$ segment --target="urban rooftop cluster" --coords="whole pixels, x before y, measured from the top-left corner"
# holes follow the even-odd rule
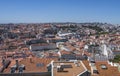
[[[0,76],[7,76],[5,75],[14,76],[44,76],[120,76],[120,27],[119,25],[115,25],[104,23],[73,23],[67,22],[69,23],[28,23],[30,24],[25,23],[11,24],[13,23],[7,24],[0,24]]]

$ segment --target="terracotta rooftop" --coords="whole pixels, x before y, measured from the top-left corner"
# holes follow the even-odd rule
[[[25,71],[23,72],[47,72],[47,66],[52,60],[56,60],[58,59],[48,58],[39,58],[33,57],[35,58],[27,58],[20,61],[19,64],[21,64],[25,65]],[[43,66],[38,67],[37,64],[43,64]],[[34,71],[33,69],[34,67]]]
[[[9,66],[8,65],[8,69],[7,67],[3,72],[4,73],[10,73],[10,70],[11,66],[14,66],[16,62],[14,59],[11,59],[11,62]],[[19,61],[23,58],[18,58],[20,59],[16,59]]]
[[[70,45],[66,47],[68,48],[72,51],[76,50],[76,48]]]
[[[79,74],[84,72],[87,71],[86,67],[84,65],[81,61],[78,61],[79,66],[75,66],[77,65],[73,62],[53,62],[53,75],[51,76],[75,76],[79,75]],[[60,67],[65,66],[62,68],[64,68],[64,70],[59,72],[57,68],[59,68],[57,67],[62,66]]]
[[[107,62],[97,62],[95,63],[97,68],[97,69],[99,73],[99,76],[120,76],[120,72],[119,72],[117,67],[109,65]],[[101,65],[105,65],[107,68],[108,69],[103,69],[102,70]]]
[[[23,71],[27,73],[30,72],[47,72],[47,66],[52,60],[57,61],[57,59],[55,58],[40,58],[32,57],[28,57],[30,58],[20,59],[21,58],[17,59],[19,61],[18,64],[21,65],[25,65],[25,70]],[[4,73],[10,73],[10,68],[16,64],[16,60],[12,60],[11,59],[11,64],[9,65],[7,69],[4,70]],[[15,71],[18,72],[18,70]]]
[[[44,53],[45,57],[54,57],[58,58],[60,56],[56,53],[52,53],[46,52]]]
[[[89,61],[88,60],[84,60],[82,61],[88,70],[91,71],[91,67],[89,65]]]
[[[69,51],[62,50],[60,51],[61,55],[66,54],[71,54],[71,52]]]

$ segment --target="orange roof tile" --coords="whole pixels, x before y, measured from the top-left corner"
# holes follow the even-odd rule
[[[99,76],[120,76],[120,71],[119,73],[118,68],[110,65],[106,62],[96,62],[96,66],[99,73]],[[102,69],[101,66],[103,64],[107,66],[107,69]]]

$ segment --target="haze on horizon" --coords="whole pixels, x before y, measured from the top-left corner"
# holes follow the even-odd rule
[[[83,22],[105,22],[115,24],[120,24],[120,8],[119,10],[120,4],[120,0],[0,0],[0,23],[32,23],[49,22],[76,22],[80,23]]]

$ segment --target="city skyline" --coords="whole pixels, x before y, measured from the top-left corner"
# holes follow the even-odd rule
[[[33,23],[56,22],[79,22],[77,23],[86,22],[103,22],[115,24],[120,24],[120,19],[119,15],[120,11],[119,9],[120,5],[120,1],[118,0],[83,0],[18,0],[1,0],[0,3],[0,11],[1,9],[0,16],[0,23]]]

